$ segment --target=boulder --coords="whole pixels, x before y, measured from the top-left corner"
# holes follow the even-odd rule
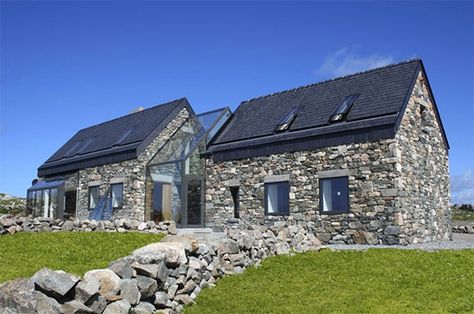
[[[110,303],[107,307],[106,307],[103,313],[104,314],[129,314],[130,310],[131,310],[131,306],[129,302],[125,300],[121,300]]]
[[[75,299],[78,300],[83,303],[87,303],[93,296],[99,292],[100,284],[96,277],[92,276],[87,277],[89,278],[83,280],[78,283],[75,289]]]
[[[85,305],[89,307],[93,312],[93,313],[97,313],[99,314],[103,312],[107,305],[107,300],[102,296],[98,294],[97,294],[91,298]]]
[[[197,285],[193,280],[188,280],[190,281],[187,281],[183,288],[176,293],[180,294],[190,294],[195,289]]]
[[[158,263],[165,260],[166,257],[164,253],[154,253],[148,252],[150,253],[144,253],[134,257],[134,260],[141,264],[151,264]]]
[[[364,236],[367,243],[368,244],[372,245],[376,245],[379,244],[379,240],[376,234],[375,233],[363,231]]]
[[[288,254],[289,252],[289,247],[288,243],[284,242],[283,242],[276,244],[275,250],[276,254],[277,255]]]
[[[84,278],[86,281],[90,277],[94,277],[100,282],[99,294],[103,296],[107,299],[117,295],[120,289],[120,277],[111,270],[109,269],[100,269],[96,270],[92,270],[85,273]]]
[[[384,230],[384,234],[386,235],[393,236],[399,235],[401,231],[400,226],[387,226]]]
[[[165,256],[165,260],[167,265],[176,267],[187,262],[185,251],[183,244],[179,242],[161,242],[159,243],[154,243],[138,249],[131,253],[136,260],[140,257],[138,256],[153,253],[163,253]]]
[[[155,293],[155,299],[154,304],[156,308],[161,309],[165,308],[167,304],[168,300],[168,296],[166,292],[160,291],[159,291]]]
[[[70,220],[66,220],[68,221],[65,221],[61,227],[61,230],[66,231],[72,231],[74,228],[74,222]]]
[[[0,285],[0,313],[48,313],[54,314],[57,313],[63,313],[63,312],[58,302],[54,299],[47,296],[40,292],[34,290],[34,283],[29,279],[16,279]]]
[[[110,263],[108,267],[110,269],[123,279],[131,279],[133,276],[133,270],[131,264],[130,258],[126,257],[117,260]]]
[[[131,310],[131,313],[134,314],[145,314],[154,313],[156,309],[154,305],[148,302],[141,302]]]
[[[90,308],[80,302],[76,300],[72,300],[72,301],[64,303],[62,306],[62,310],[63,310],[65,314],[91,314],[95,312],[90,309]],[[43,312],[46,313],[48,312]]]
[[[158,288],[158,284],[157,284],[156,280],[155,280],[151,278],[139,275],[136,277],[137,285],[141,294],[141,298],[142,300],[150,297],[154,295]]]
[[[198,242],[195,238],[190,235],[167,235],[167,236],[163,238],[161,242],[177,242],[182,244],[186,252],[188,252],[192,253],[196,252],[199,247],[199,243]]]
[[[143,231],[148,228],[148,224],[144,222],[142,222],[138,224],[137,229],[137,230],[142,231]]]
[[[134,279],[122,279],[120,283],[120,296],[124,299],[128,301],[131,305],[135,305],[139,303],[141,296],[140,292],[138,288],[137,281]]]
[[[63,271],[54,271],[47,268],[44,268],[33,275],[32,279],[33,283],[43,292],[47,295],[57,298],[61,298],[65,296],[76,284],[80,278],[76,276],[67,273]]]
[[[233,240],[229,239],[225,239],[219,246],[218,249],[219,253],[223,255],[227,253],[232,254],[236,254],[240,252],[239,246],[237,242]]]
[[[175,296],[174,300],[182,304],[188,305],[189,304],[193,304],[194,302],[192,298],[188,295],[186,294],[183,294]]]
[[[156,278],[158,271],[158,265],[156,264],[142,264],[135,262],[131,264],[133,265],[132,266],[137,272],[137,274],[153,278]]]

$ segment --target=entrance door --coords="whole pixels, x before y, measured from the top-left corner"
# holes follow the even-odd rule
[[[76,208],[76,197],[77,193],[75,189],[71,191],[65,191],[64,195],[65,200],[64,213],[64,217],[65,219],[72,218],[75,216]]]
[[[184,181],[184,202],[182,220],[182,224],[187,227],[204,227],[204,222],[203,199],[204,182],[203,178],[199,176],[185,176]]]

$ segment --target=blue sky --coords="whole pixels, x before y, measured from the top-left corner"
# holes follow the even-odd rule
[[[428,2],[235,2],[207,2],[101,1],[63,2],[1,1],[0,191],[23,196],[39,166],[79,129],[126,114],[137,106],[147,107],[185,96],[196,110],[200,112],[228,105],[233,109],[243,100],[361,70],[416,57],[423,58],[451,146],[450,155],[453,201],[474,203],[474,127],[473,2],[438,1]]]

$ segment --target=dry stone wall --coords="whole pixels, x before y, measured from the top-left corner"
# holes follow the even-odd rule
[[[258,264],[267,257],[282,254],[287,254],[292,250],[301,251],[320,250],[320,242],[303,228],[281,224],[269,228],[261,226],[249,226],[247,230],[229,228],[225,233],[212,236],[204,241],[198,240],[190,235],[172,235],[165,237],[162,242],[151,244],[136,250],[130,255],[111,262],[107,268],[88,271],[82,278],[60,271],[55,271],[45,268],[38,271],[32,278],[14,280],[0,285],[0,308],[8,313],[144,313],[180,313],[185,305],[193,304],[196,297],[204,288],[214,286],[217,280],[224,276],[243,272],[247,267]]]

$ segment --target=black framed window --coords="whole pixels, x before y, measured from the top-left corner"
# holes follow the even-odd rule
[[[348,176],[344,177],[325,178],[319,180],[320,211],[321,213],[328,214],[333,214],[344,213],[349,212],[349,207]]]
[[[283,182],[279,182],[265,183],[265,215],[289,215],[289,182],[285,181]]]
[[[115,209],[122,208],[123,206],[123,183],[119,183],[115,184],[111,184],[112,203],[112,207]]]
[[[88,200],[88,208],[91,209],[95,208],[97,206],[99,198],[99,186],[91,186],[89,187]]]
[[[231,185],[230,190],[232,196],[234,207],[234,218],[240,218],[240,213],[239,215],[240,207],[239,188],[238,186],[232,186]]]

